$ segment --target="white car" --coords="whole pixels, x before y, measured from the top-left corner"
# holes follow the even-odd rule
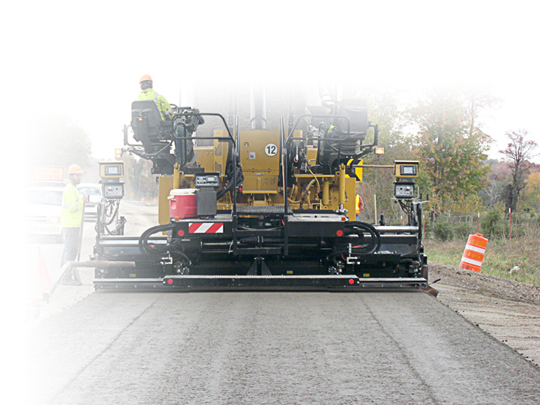
[[[50,237],[54,238],[56,242],[62,242],[61,205],[64,186],[58,185],[44,186],[35,186],[27,189],[26,192],[27,199],[26,218],[27,233],[32,237]]]
[[[80,183],[77,187],[81,195],[88,195],[88,201],[85,205],[84,211],[84,215],[85,219],[95,220],[97,217],[97,206],[102,198],[102,188],[101,184],[93,183]]]

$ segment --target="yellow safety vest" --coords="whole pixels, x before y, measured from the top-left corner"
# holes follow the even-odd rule
[[[152,88],[143,89],[139,95],[138,100],[153,100],[158,108],[161,114],[162,120],[169,119],[172,117],[172,111],[171,107],[169,103],[165,98],[165,97],[159,94]]]
[[[77,188],[72,183],[68,183],[64,190],[62,198],[62,207],[61,220],[63,228],[77,228],[81,227],[83,218],[83,200]]]
[[[362,198],[357,193],[356,198],[356,215],[359,215],[362,210],[363,210],[364,206],[364,204]]]

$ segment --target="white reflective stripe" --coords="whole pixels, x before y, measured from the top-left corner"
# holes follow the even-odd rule
[[[215,229],[214,229],[212,233],[223,233],[224,231],[223,224],[216,223],[219,227]]]
[[[485,253],[486,250],[487,249],[474,246],[467,244],[465,248],[467,250],[469,250],[480,253]]]
[[[193,232],[194,233],[206,233],[206,231],[215,223],[203,223],[200,227]]]
[[[64,208],[67,209],[72,206],[78,204],[78,198],[77,200],[67,205],[63,205]]]
[[[215,222],[217,223],[190,223],[189,226],[189,232],[192,233],[224,233],[224,230],[223,223],[219,223]],[[193,228],[198,227],[195,229]]]
[[[76,199],[76,200],[68,204],[69,205],[62,204],[63,208],[67,209],[75,204],[78,204],[80,197],[79,199],[79,194],[78,190],[74,187],[76,191],[75,193]]]
[[[482,266],[482,262],[471,259],[464,256],[463,256],[461,260],[463,262],[465,262],[473,265]]]

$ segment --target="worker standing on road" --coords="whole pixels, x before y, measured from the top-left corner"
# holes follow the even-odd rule
[[[83,209],[84,203],[88,201],[88,196],[82,196],[77,189],[77,185],[80,184],[82,176],[82,170],[80,166],[76,164],[71,164],[68,169],[69,181],[64,190],[62,198],[62,213],[61,218],[65,245],[62,258],[62,266],[69,261],[75,261],[78,253],[79,246],[79,242],[81,235],[81,229],[83,218]],[[64,277],[63,284],[79,285],[82,283],[74,275],[71,269]]]
[[[153,81],[150,75],[144,74],[140,80],[141,92],[137,100],[154,100],[157,106],[163,120],[170,120],[173,116],[171,107],[169,103],[163,95],[157,93],[153,88]]]

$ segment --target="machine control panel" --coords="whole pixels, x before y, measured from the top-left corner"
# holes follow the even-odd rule
[[[116,184],[108,183],[104,183],[103,186],[103,194],[105,198],[110,199],[119,199],[123,198],[124,194],[124,187],[123,183],[114,183]]]
[[[124,174],[124,169],[123,162],[100,162],[100,178],[104,179],[116,178],[115,179],[122,177]]]
[[[399,178],[413,178],[418,177],[419,162],[417,161],[400,160],[400,161],[396,160],[394,164],[395,166],[395,176]]]
[[[398,198],[407,198],[409,199],[414,197],[414,183],[396,183],[395,186],[395,197]]]
[[[203,174],[197,174],[195,178],[195,187],[219,187],[220,183],[219,174],[217,173],[207,173]]]
[[[116,161],[114,162],[99,162],[100,170],[100,174],[102,186],[103,196],[105,199],[118,200],[124,198],[124,184],[121,179],[124,174],[124,166],[123,162]]]

